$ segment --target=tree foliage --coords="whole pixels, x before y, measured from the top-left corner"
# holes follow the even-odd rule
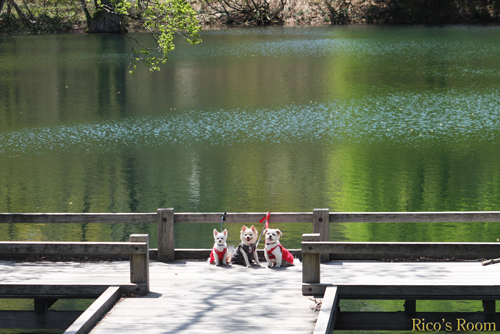
[[[194,45],[200,42],[199,33],[201,28],[195,12],[186,0],[76,0],[20,0],[23,2],[18,5],[18,0],[0,0],[0,30],[9,31],[17,30],[36,33],[57,32],[57,26],[50,30],[44,30],[43,27],[50,26],[49,21],[60,22],[61,2],[65,2],[67,12],[79,12],[86,26],[86,32],[93,33],[121,33],[130,40],[133,51],[133,60],[131,64],[131,72],[136,69],[137,63],[142,63],[152,71],[160,70],[160,65],[168,61],[168,54],[175,49],[174,38],[179,35],[187,42]],[[149,31],[155,43],[150,47],[143,41],[127,35],[126,24],[132,24],[136,29]],[[67,20],[66,30],[68,30],[74,22]],[[1,29],[3,24],[4,28],[10,24],[10,29]]]
[[[179,35],[187,42],[193,45],[198,44],[201,40],[198,33],[201,29],[195,12],[185,0],[138,0],[134,5],[133,10],[126,7],[131,5],[125,0],[118,0],[117,5],[120,15],[126,15],[142,22],[144,28],[148,30],[151,34],[156,43],[156,47],[147,47],[142,43],[131,37],[126,36],[132,41],[141,46],[140,50],[134,48],[135,60],[133,64],[134,70],[138,61],[142,62],[152,71],[159,70],[159,63],[164,64],[168,59],[168,53],[175,49],[174,41],[175,35]]]

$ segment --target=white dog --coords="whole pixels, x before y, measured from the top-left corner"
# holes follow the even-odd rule
[[[218,266],[222,264],[227,265],[228,263],[228,256],[229,254],[227,246],[227,228],[223,232],[219,232],[215,229],[213,230],[214,238],[214,242],[215,240],[214,246],[210,254],[210,263]]]
[[[265,232],[266,236],[265,245],[265,250],[264,254],[267,261],[268,267],[272,267],[274,262],[275,267],[279,268],[286,263],[293,265],[294,263],[294,258],[292,254],[280,244],[279,240],[283,233],[278,229],[266,229]]]
[[[252,259],[256,264],[256,265],[261,266],[258,257],[257,253],[256,244],[258,233],[254,225],[249,228],[243,225],[240,234],[241,242],[232,254],[231,261],[232,264],[245,264],[249,268],[251,268]]]

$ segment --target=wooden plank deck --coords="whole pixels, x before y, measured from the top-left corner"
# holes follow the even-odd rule
[[[318,314],[310,308],[316,304],[308,297],[303,295],[301,288],[302,268],[300,264],[293,267],[273,269],[255,267],[251,269],[242,266],[216,267],[204,261],[177,261],[170,263],[150,261],[150,292],[147,296],[122,298],[97,326],[92,330],[92,334],[107,333],[231,333],[249,332],[270,333],[312,333]],[[480,262],[401,262],[395,263],[368,261],[333,261],[321,265],[321,281],[336,284],[406,285],[411,284],[437,285],[456,284],[494,286],[499,285],[500,265],[482,266]],[[128,284],[130,275],[129,262],[124,261],[91,263],[14,262],[10,261],[0,261],[0,284]]]

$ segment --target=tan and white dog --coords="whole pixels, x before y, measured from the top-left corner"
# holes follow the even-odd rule
[[[213,230],[214,238],[214,245],[212,250],[210,254],[210,263],[218,266],[222,264],[226,265],[230,263],[228,260],[230,257],[227,245],[227,235],[228,233],[226,228],[223,232],[219,232],[215,229]]]
[[[241,243],[237,247],[232,254],[231,259],[232,264],[245,264],[249,268],[251,268],[252,260],[256,265],[261,266],[258,257],[256,246],[256,244],[258,233],[254,225],[249,228],[244,225],[243,224],[240,234]]]
[[[292,254],[280,244],[279,240],[283,233],[278,229],[269,229],[269,228],[264,231],[266,236],[265,243],[265,248],[264,254],[267,261],[268,266],[270,269],[273,265],[278,268],[285,264],[294,265],[294,258]]]

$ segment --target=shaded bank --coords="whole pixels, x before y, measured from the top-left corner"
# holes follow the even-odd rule
[[[285,0],[262,0],[242,3],[238,0],[212,0],[208,2],[198,1],[191,4],[197,10],[199,19],[206,25],[261,25],[264,21],[253,19],[257,14],[262,15],[267,12],[272,14],[276,24],[276,17],[280,18],[278,24],[291,25],[346,24],[408,24],[431,25],[460,24],[477,24],[498,23],[500,18],[500,0],[445,0],[439,1],[423,0]],[[247,17],[246,21],[241,22],[243,17]]]
[[[430,25],[461,24],[494,24],[500,22],[500,0],[444,0],[438,1],[424,0],[263,0],[198,0],[190,2],[203,26],[212,26],[223,27],[227,26],[306,25],[353,24],[407,24]],[[11,33],[34,33],[38,34],[84,32],[87,20],[84,9],[76,2],[68,1],[46,2],[33,1],[28,4],[24,13],[14,6],[15,2],[6,0],[0,0],[0,34]],[[134,31],[139,29],[125,18],[121,18],[121,24],[124,30]],[[32,23],[27,25],[27,19]]]

